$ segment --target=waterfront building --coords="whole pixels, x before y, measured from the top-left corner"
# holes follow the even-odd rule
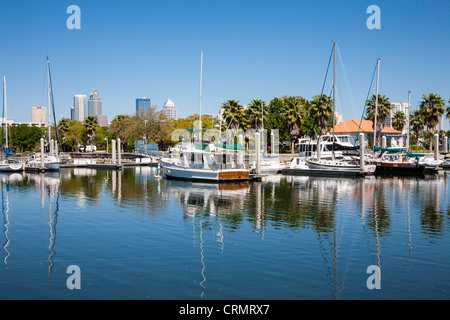
[[[87,96],[85,95],[75,95],[74,98],[74,120],[83,122],[86,117],[87,115]]]
[[[409,106],[408,102],[392,102],[391,105],[391,109],[390,116],[385,119],[385,126],[390,127],[392,127],[393,120],[395,115],[397,112],[401,112],[407,117]],[[406,134],[407,128],[405,127],[403,131],[404,134]]]
[[[95,116],[102,115],[102,101],[99,94],[97,90],[94,90],[90,95],[88,103],[88,116]]]
[[[177,120],[178,118],[178,111],[175,105],[171,99],[168,99],[164,105],[162,109],[162,111],[166,116],[168,119],[172,119]]]
[[[136,101],[136,115],[138,115],[139,116],[144,114],[151,105],[151,99],[149,98],[144,97],[140,98],[137,98]]]
[[[345,135],[349,136],[352,143],[358,141],[358,136],[360,133],[364,133],[366,137],[370,136],[374,137],[373,122],[369,120],[362,120],[355,120],[353,119],[339,124],[335,126],[335,135]],[[391,147],[403,147],[404,136],[402,132],[394,129],[390,127],[386,126],[381,133],[381,137],[385,136]]]
[[[31,122],[34,123],[41,123],[45,125],[43,126],[47,126],[47,108],[45,107],[32,107],[31,110]]]

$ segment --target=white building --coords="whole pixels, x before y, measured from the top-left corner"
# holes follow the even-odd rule
[[[31,110],[31,122],[34,123],[43,123],[45,127],[46,125],[47,127],[47,108],[45,107],[32,107]]]
[[[162,111],[166,116],[168,119],[172,119],[177,120],[178,118],[178,111],[175,105],[171,99],[168,99],[164,105],[162,109]]]
[[[393,122],[394,116],[397,112],[402,112],[405,116],[405,120],[407,121],[408,112],[409,108],[409,103],[407,102],[392,102],[391,105],[391,110],[390,117],[386,118],[385,123],[386,127],[391,127],[393,126]],[[403,134],[407,134],[407,127],[405,126],[403,130]]]
[[[84,121],[84,120],[87,116],[87,96],[85,95],[75,95],[74,98],[74,120],[80,121]]]

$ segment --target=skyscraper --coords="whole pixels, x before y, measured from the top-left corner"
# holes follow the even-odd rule
[[[139,116],[145,113],[150,106],[151,108],[151,99],[149,98],[144,97],[140,98],[137,98],[136,101],[136,114]]]
[[[162,111],[166,116],[168,119],[172,119],[177,120],[178,116],[178,111],[175,105],[172,101],[171,99],[168,99],[164,105],[162,109]]]
[[[87,115],[87,96],[85,95],[75,95],[74,98],[74,120],[80,121],[84,121]]]
[[[88,116],[94,116],[102,115],[102,101],[99,94],[97,90],[94,90],[90,95],[90,97],[88,103]]]

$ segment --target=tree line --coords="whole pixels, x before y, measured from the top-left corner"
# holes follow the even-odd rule
[[[244,131],[251,129],[258,131],[262,129],[278,129],[281,146],[281,150],[287,152],[294,152],[296,141],[302,137],[319,137],[331,130],[333,123],[333,100],[330,96],[319,94],[308,100],[301,96],[283,96],[272,99],[268,104],[260,99],[254,99],[246,107],[237,100],[227,100],[221,106],[222,119],[215,119],[209,116],[202,116],[202,129],[206,130],[220,127],[222,131],[242,129]],[[156,107],[150,107],[140,115],[119,115],[114,118],[109,127],[100,127],[95,117],[89,116],[83,122],[67,119],[60,120],[57,126],[60,150],[64,152],[71,152],[78,151],[78,145],[96,145],[98,149],[105,150],[109,141],[120,138],[122,142],[122,148],[127,152],[133,152],[136,140],[143,140],[147,143],[154,143],[159,145],[159,150],[165,150],[178,142],[171,140],[172,134],[176,129],[192,129],[195,121],[199,118],[195,114],[185,118],[175,120],[167,118],[162,111],[158,111]],[[443,116],[450,121],[450,102],[446,108],[446,101],[437,94],[422,95],[418,110],[411,111],[410,119],[411,139],[411,144],[420,144],[432,151],[434,134],[450,136],[450,131],[444,132],[436,132],[440,117]],[[48,128],[30,127],[23,124],[9,129],[9,146],[15,148],[19,152],[31,152],[39,149],[39,141],[42,136],[48,141]],[[377,125],[376,129],[378,139],[385,126],[386,119],[391,116],[391,103],[387,96],[379,94],[378,98]],[[397,112],[393,115],[392,124],[394,129],[401,131],[407,126],[407,115],[402,112]],[[375,116],[376,95],[374,95],[367,101],[364,119],[373,121]],[[51,139],[56,139],[55,130],[52,130]]]

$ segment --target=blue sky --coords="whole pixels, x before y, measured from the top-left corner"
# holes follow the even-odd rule
[[[88,94],[97,88],[103,100],[103,111],[111,121],[116,114],[133,114],[137,97],[150,97],[154,105],[161,107],[167,99],[173,100],[182,117],[199,112],[200,51],[204,50],[203,95],[203,113],[217,113],[222,103],[231,98],[247,104],[253,99],[262,99],[267,102],[282,95],[301,95],[308,99],[320,93],[333,41],[338,43],[344,69],[338,58],[337,92],[339,97],[338,108],[345,120],[360,118],[377,58],[381,57],[380,92],[396,102],[407,101],[408,91],[412,91],[412,106],[416,109],[423,94],[439,93],[447,102],[450,98],[450,2],[441,0],[356,1],[271,1],[259,0],[227,1],[69,0],[24,1],[19,0],[0,2],[0,73],[7,76],[9,118],[18,121],[31,121],[31,106],[46,105],[45,78],[46,56],[50,56],[57,118],[68,115],[75,94]],[[365,12],[370,5],[378,5],[381,10],[381,30],[369,30],[365,24],[370,15]],[[65,24],[70,15],[65,12],[71,4],[81,8],[81,30],[69,30]],[[332,83],[328,82],[325,90],[328,94]]]

